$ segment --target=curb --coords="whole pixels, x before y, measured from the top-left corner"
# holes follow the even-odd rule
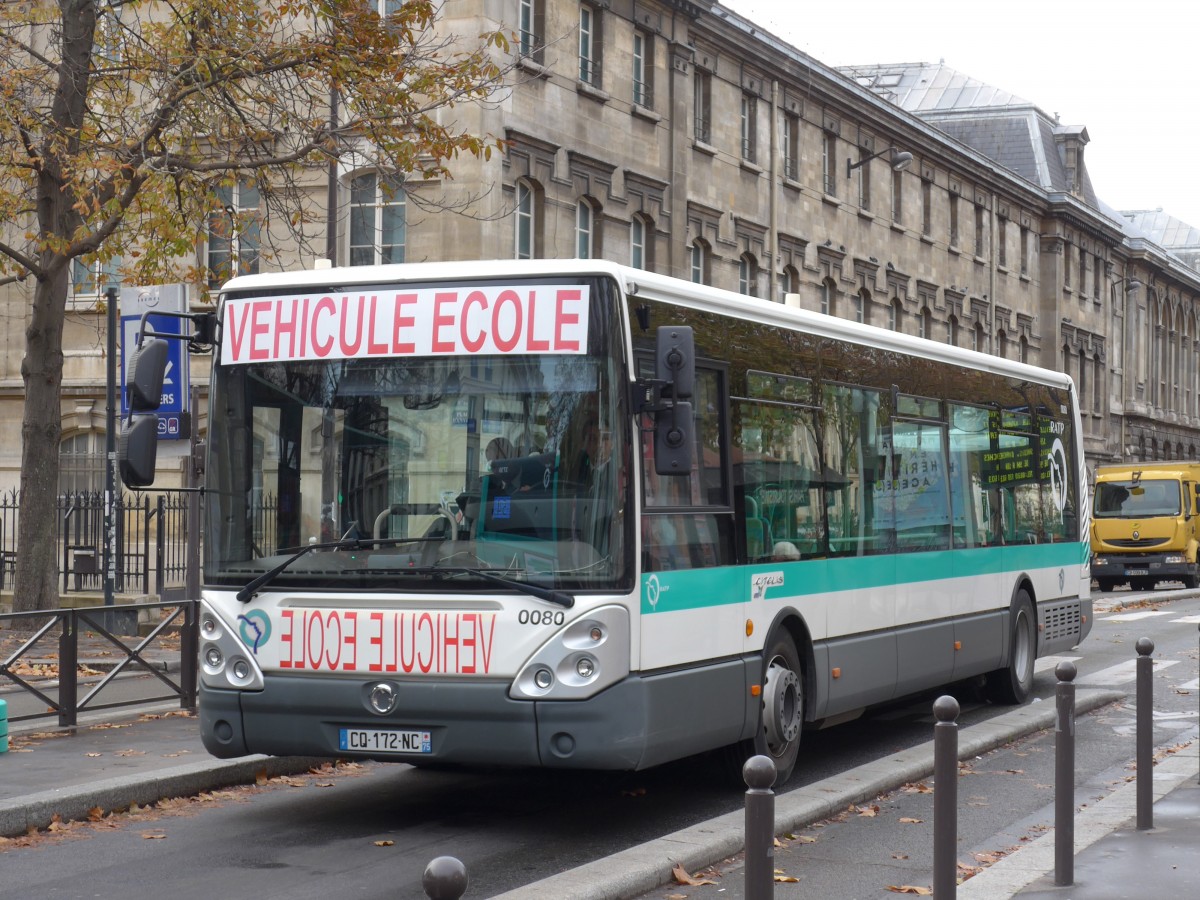
[[[495,897],[491,900],[629,900],[670,883],[672,866],[680,862],[691,872],[742,852],[745,842],[745,812],[740,809]],[[848,806],[896,789],[906,783],[928,777],[933,771],[933,740],[776,797],[774,833],[795,831],[833,815]],[[1054,726],[1058,714],[1053,702],[1033,703],[959,731],[958,753],[960,760],[976,756],[1019,738]],[[1076,717],[1126,697],[1125,691],[1080,690],[1076,698]]]
[[[0,802],[0,837],[15,837],[49,826],[56,814],[63,821],[87,819],[91,810],[98,807],[107,812],[128,809],[132,804],[147,805],[169,797],[188,796],[225,787],[255,782],[262,772],[268,777],[301,773],[330,761],[323,757],[275,757],[255,755],[228,761],[208,761],[161,770],[151,775],[133,775],[107,779],[70,789],[44,791]]]

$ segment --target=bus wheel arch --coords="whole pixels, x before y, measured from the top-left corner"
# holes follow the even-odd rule
[[[986,675],[986,690],[988,698],[994,703],[1016,705],[1024,703],[1029,697],[1032,691],[1034,669],[1038,646],[1038,631],[1034,590],[1028,579],[1021,579],[1016,586],[1010,608],[1003,665]]]

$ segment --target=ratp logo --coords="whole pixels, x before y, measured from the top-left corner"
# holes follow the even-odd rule
[[[271,629],[270,618],[261,610],[255,610],[246,614],[238,616],[239,626],[239,633],[243,642],[256,654],[259,648],[269,640]]]
[[[770,588],[784,585],[785,580],[783,571],[776,571],[774,572],[760,573],[753,575],[751,579],[752,595],[752,600],[761,600],[765,598],[766,591]]]

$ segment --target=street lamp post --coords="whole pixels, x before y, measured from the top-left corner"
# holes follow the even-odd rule
[[[114,606],[115,579],[117,558],[116,472],[117,468],[116,439],[117,416],[116,399],[117,364],[116,360],[118,319],[117,312],[118,295],[115,287],[109,287],[105,292],[107,311],[106,436],[104,504],[103,517],[104,537],[103,566],[104,606]]]

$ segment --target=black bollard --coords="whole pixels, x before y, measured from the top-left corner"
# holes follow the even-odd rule
[[[1148,830],[1153,828],[1153,685],[1152,681],[1153,665],[1150,656],[1154,649],[1154,644],[1150,639],[1143,637],[1136,642],[1136,650],[1139,655],[1136,664],[1136,763],[1137,773],[1136,796],[1136,830]]]
[[[1055,826],[1055,884],[1060,886],[1073,885],[1075,730],[1075,687],[1076,667],[1071,661],[1057,663],[1055,672],[1059,680],[1056,689]]]
[[[428,864],[423,874],[422,885],[426,896],[432,900],[459,900],[465,893],[468,883],[468,877],[464,864],[456,858],[449,856],[443,856],[434,859]]]
[[[958,764],[957,717],[961,709],[958,702],[953,696],[945,695],[934,701],[933,710],[936,721],[934,728],[934,803],[933,896],[942,900],[955,897],[957,888],[957,792]]]
[[[748,759],[743,768],[743,778],[748,787],[745,800],[745,900],[771,900],[774,894],[774,793],[772,788],[777,776],[777,769],[772,759],[764,755],[757,755]]]

